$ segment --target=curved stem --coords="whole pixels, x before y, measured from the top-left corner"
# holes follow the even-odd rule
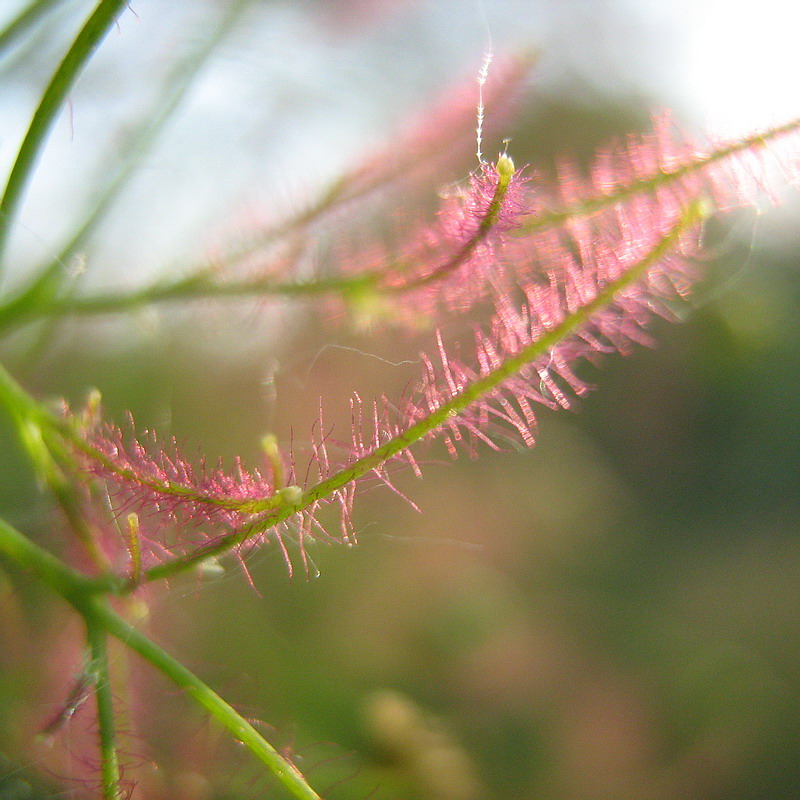
[[[104,636],[109,633],[148,661],[204,708],[239,741],[253,753],[298,800],[320,800],[320,796],[312,789],[292,763],[267,742],[251,724],[208,686],[178,661],[114,612],[105,598],[98,597],[96,583],[77,572],[34,543],[8,523],[0,518],[0,553],[19,567],[29,570],[74,607],[86,620],[94,659],[99,658],[105,676],[104,683],[110,694],[102,700],[98,694],[98,712],[107,715],[106,721],[100,720],[101,746],[105,748],[108,761],[104,758],[104,787],[110,787],[114,770],[110,759],[113,746],[110,687],[108,683]],[[98,692],[103,679],[98,677]],[[100,712],[101,701],[105,710]],[[107,798],[118,796],[106,794]]]
[[[47,435],[53,426],[52,417],[36,403],[0,364],[0,405],[5,406],[13,420],[21,443],[27,453],[39,481],[48,487],[64,513],[68,523],[99,571],[106,572],[110,564],[94,536],[92,528],[84,514],[79,494],[74,484],[66,478],[65,473],[71,468],[70,454],[66,453],[63,440]]]
[[[108,293],[85,297],[67,298],[55,301],[48,307],[42,309],[37,313],[52,315],[73,314],[88,315],[124,311],[151,304],[199,299],[274,296],[299,297],[348,292],[374,284],[375,277],[362,275],[338,278],[323,278],[306,281],[277,281],[271,278],[263,278],[238,281],[220,281],[212,279],[215,271],[210,267],[203,271],[172,282],[161,282],[127,294]]]
[[[369,273],[359,275],[316,279],[305,281],[280,281],[270,277],[235,281],[215,280],[216,270],[210,265],[190,271],[188,276],[169,282],[158,282],[129,293],[111,293],[80,297],[67,296],[59,298],[47,292],[49,275],[71,252],[66,250],[59,261],[50,266],[30,287],[0,309],[0,330],[26,319],[44,316],[87,315],[120,312],[151,304],[212,298],[277,296],[298,297],[332,294],[355,294],[367,290],[395,295],[405,293],[441,280],[462,266],[472,255],[477,247],[490,233],[497,222],[514,172],[513,162],[505,155],[497,159],[498,178],[494,193],[475,232],[441,265],[431,273],[394,285],[383,285],[382,275]]]
[[[122,160],[117,159],[104,186],[96,194],[94,202],[56,257],[35,270],[33,279],[0,309],[0,329],[5,329],[37,316],[54,316],[69,313],[69,306],[74,299],[71,291],[59,297],[66,273],[64,266],[75,254],[107,213],[146,152],[150,149],[187,94],[195,79],[218,45],[231,30],[247,8],[252,4],[252,0],[238,0],[228,6],[212,33],[176,65],[165,81],[165,91],[159,94],[159,102],[153,109],[140,115],[143,121],[118,149],[125,154]],[[70,289],[77,288],[74,282]]]
[[[182,664],[120,617],[104,603],[94,601],[95,610],[106,631],[120,640],[129,648],[147,660],[207,711],[259,759],[298,800],[320,800],[320,796],[310,787],[296,767],[263,738],[253,726],[224,700]]]
[[[37,545],[0,517],[0,554],[4,555],[16,565],[32,572],[55,592],[60,595],[79,610],[84,609],[86,601],[96,590],[95,582],[64,564],[61,560]]]
[[[48,133],[76,79],[117,17],[127,6],[126,0],[102,0],[86,22],[50,81],[35,112],[7,181],[6,187],[0,204],[0,258],[2,258],[14,218]]]

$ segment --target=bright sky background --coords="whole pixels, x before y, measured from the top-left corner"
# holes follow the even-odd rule
[[[738,2],[734,0],[686,0],[672,5],[674,17],[673,23],[684,46],[676,63],[675,84],[670,90],[683,97],[698,117],[705,116],[709,125],[733,135],[745,133],[754,129],[800,116],[800,47],[797,40],[800,27],[800,4],[789,0],[761,0],[757,2]]]
[[[208,246],[208,232],[223,230],[235,212],[286,199],[294,203],[331,181],[366,148],[378,145],[412,111],[460,77],[477,72],[490,39],[496,52],[533,47],[542,55],[531,89],[534,106],[537,91],[569,85],[575,76],[616,95],[638,95],[656,110],[665,106],[715,132],[739,134],[800,115],[800,46],[800,5],[784,0],[762,0],[757,4],[727,0],[384,0],[334,0],[297,2],[256,3],[259,12],[222,48],[131,187],[126,208],[108,229],[107,247],[95,260],[115,264],[114,274],[137,282],[194,249],[199,254]],[[170,65],[210,23],[219,8],[196,0],[135,0],[111,33],[76,91],[72,112],[56,125],[23,209],[16,238],[21,265],[55,247],[94,178],[99,156],[108,153],[115,134],[143,114]],[[0,140],[0,168],[10,165],[44,80],[64,51],[67,35],[95,4],[86,0],[66,0],[64,7],[76,11],[54,28],[52,52],[34,51],[0,95],[4,126]]]

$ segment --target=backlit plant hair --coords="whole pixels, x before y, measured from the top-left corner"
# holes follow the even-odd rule
[[[36,320],[125,311],[157,303],[249,297],[311,298],[335,320],[368,315],[374,325],[430,329],[429,347],[420,357],[420,375],[400,396],[351,397],[349,430],[343,437],[328,425],[323,401],[307,447],[279,444],[273,435],[264,438],[262,467],[189,462],[174,441],[161,442],[151,431],[137,433],[132,418],[121,428],[103,419],[99,396],[92,396],[83,410],[55,412],[26,392],[5,368],[0,368],[0,398],[42,483],[61,507],[66,526],[84,552],[71,566],[0,519],[0,552],[13,568],[27,570],[71,604],[85,622],[87,658],[57,725],[68,721],[91,694],[97,740],[98,793],[108,800],[137,791],[119,756],[117,718],[107,654],[109,634],[140,655],[216,719],[297,798],[319,797],[292,761],[193,673],[140,632],[110,601],[132,597],[143,586],[194,569],[214,569],[221,557],[234,556],[246,568],[247,555],[259,547],[279,547],[291,572],[299,561],[308,572],[308,540],[354,545],[353,504],[361,488],[379,483],[402,495],[393,478],[399,468],[421,474],[421,454],[438,441],[452,457],[503,447],[509,439],[530,447],[535,442],[537,408],[568,408],[591,388],[581,377],[581,363],[651,343],[648,327],[656,316],[671,319],[698,277],[705,219],[760,202],[800,177],[800,122],[794,121],[736,141],[696,143],[681,135],[667,114],[655,118],[652,131],[600,151],[586,176],[565,161],[552,184],[530,166],[518,168],[506,152],[478,165],[461,183],[442,188],[435,216],[396,208],[393,236],[354,247],[342,234],[316,272],[299,271],[314,243],[350,219],[369,219],[373,203],[399,205],[424,192],[433,197],[437,173],[452,155],[451,140],[475,145],[475,79],[382,150],[368,156],[295,217],[269,223],[235,246],[220,245],[213,263],[186,269],[179,279],[161,279],[130,292],[76,294],[55,262],[42,265],[22,286],[0,298],[0,330],[10,333]],[[127,3],[102,0],[77,37],[44,94],[8,178],[2,204],[0,244],[6,242],[47,132],[65,102],[70,86]],[[501,119],[502,99],[514,97],[530,62],[495,58],[490,72],[481,70],[478,140]],[[58,263],[77,251],[103,212],[99,206],[64,245]],[[188,85],[188,79],[139,135],[143,151]],[[222,19],[213,41],[224,35],[246,5],[238,2]],[[470,337],[452,337],[447,323],[462,317],[470,322]],[[132,167],[125,163],[103,191],[109,201]],[[196,72],[211,50],[207,43],[188,59]],[[34,23],[23,14],[5,32],[9,34]],[[334,521],[320,513],[329,505],[338,511]]]

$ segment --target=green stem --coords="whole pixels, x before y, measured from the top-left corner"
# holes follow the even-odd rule
[[[71,604],[85,618],[93,647],[94,658],[101,655],[101,664],[106,665],[104,644],[100,645],[98,640],[105,633],[111,634],[152,664],[206,710],[265,765],[292,795],[300,800],[320,800],[319,796],[308,784],[294,766],[260,735],[256,729],[217,694],[184,666],[114,612],[105,600],[97,596],[96,583],[72,569],[31,541],[12,526],[0,518],[0,553],[20,567],[32,572],[47,585]],[[101,745],[108,748],[113,744],[113,721],[102,730],[104,724],[101,719]],[[110,763],[104,770],[104,786],[110,786],[112,770]],[[110,706],[102,713],[110,713]],[[103,703],[110,702],[110,695]]]
[[[0,404],[4,405],[18,424],[25,420],[33,420],[38,421],[45,416],[45,412],[33,397],[22,388],[0,362]]]
[[[119,149],[125,153],[124,160],[105,187],[97,193],[94,205],[83,222],[60,252],[56,262],[61,266],[81,247],[88,236],[111,207],[112,202],[150,148],[187,95],[196,78],[217,47],[231,31],[247,9],[252,5],[253,0],[236,0],[222,5],[223,12],[214,29],[204,37],[197,48],[186,55],[170,72],[164,81],[165,90],[158,94],[158,103],[151,111],[141,114],[144,122],[130,135]]]
[[[670,251],[687,231],[701,221],[703,213],[699,203],[694,203],[643,259],[618,279],[601,290],[594,299],[571,314],[558,325],[492,371],[468,386],[425,418],[395,436],[373,451],[305,491],[296,504],[287,504],[267,512],[252,524],[199,549],[146,570],[141,580],[148,581],[163,579],[192,568],[204,560],[227,552],[256,533],[273,527],[375,469],[428,435],[482,397],[486,396],[529,363],[540,357],[583,325],[596,313],[610,303],[619,292],[642,278],[647,271]]]
[[[65,565],[62,561],[34,543],[0,517],[0,552],[17,565],[32,572],[49,587],[85,615],[86,603],[97,590],[96,582]]]
[[[44,316],[86,315],[120,312],[158,303],[214,298],[279,296],[288,297],[312,296],[336,293],[344,295],[356,293],[366,289],[393,294],[401,294],[440,280],[456,270],[469,259],[479,244],[488,236],[502,212],[502,206],[514,173],[514,164],[508,156],[501,156],[497,163],[498,181],[494,193],[475,233],[443,264],[431,273],[398,285],[381,286],[381,276],[369,274],[302,281],[276,281],[271,278],[251,279],[243,281],[215,281],[216,269],[204,267],[172,282],[159,282],[130,293],[111,293],[82,297],[56,297],[48,290],[48,275],[68,256],[67,252],[26,290],[0,309],[0,330],[27,319]]]
[[[80,297],[67,296],[57,297],[52,289],[52,272],[56,268],[52,267],[39,276],[31,286],[0,308],[0,332],[29,320],[44,317],[85,316],[131,311],[149,305],[205,299],[263,297],[312,297],[320,295],[353,293],[376,285],[376,276],[370,275],[336,278],[323,278],[311,281],[297,282],[290,281],[282,282],[269,278],[239,281],[220,281],[212,279],[216,270],[208,267],[185,278],[170,282],[160,282],[129,293],[111,293]]]
[[[0,205],[0,259],[5,249],[13,220],[16,215],[25,189],[33,173],[34,168],[48,134],[70,90],[84,67],[117,17],[127,6],[126,0],[102,0],[79,33],[48,85],[35,112],[8,179]]]
[[[151,147],[185,97],[193,82],[216,48],[251,4],[253,0],[238,0],[228,6],[214,30],[191,52],[174,67],[165,81],[165,91],[159,94],[159,101],[155,108],[140,115],[143,121],[118,149],[126,155],[114,169],[104,171],[112,175],[101,190],[97,192],[92,206],[55,258],[38,269],[30,283],[0,309],[0,329],[5,329],[28,319],[46,315],[51,317],[70,312],[56,310],[57,306],[70,305],[71,296],[57,296],[67,275],[65,266],[112,207],[114,200],[125,185],[144,155]]]
[[[84,613],[87,630],[87,639],[91,654],[91,670],[97,707],[98,730],[101,761],[101,775],[104,800],[119,800],[121,792],[119,763],[116,746],[116,738],[112,691],[107,651],[106,634],[103,623],[92,613]]]
[[[116,614],[106,604],[96,603],[98,614],[106,631],[122,641],[125,645],[148,661],[204,708],[239,741],[255,755],[295,797],[301,800],[320,800],[319,796],[308,784],[293,764],[264,739],[253,726],[217,694],[178,661]]]
[[[217,281],[210,277],[216,271],[208,267],[207,270],[173,282],[161,282],[127,294],[116,294],[112,293],[56,300],[49,306],[36,312],[42,315],[58,315],[71,314],[88,315],[124,311],[151,304],[199,299],[220,298],[240,298],[270,296],[300,297],[336,293],[347,293],[374,284],[374,276],[358,276],[338,278],[322,278],[304,282],[287,281],[281,282],[270,278],[240,281]]]
[[[49,488],[65,515],[70,526],[99,570],[106,571],[109,565],[106,557],[94,536],[92,528],[84,514],[80,495],[65,473],[75,468],[73,451],[67,452],[62,438],[54,439],[51,435],[52,429],[62,422],[54,417],[23,389],[0,363],[0,405],[5,406],[14,422],[21,443],[28,455],[37,477],[41,483]]]

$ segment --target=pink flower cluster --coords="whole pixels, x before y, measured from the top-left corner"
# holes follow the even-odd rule
[[[320,412],[305,470],[298,471],[292,454],[288,479],[294,494],[283,496],[275,478],[236,464],[232,473],[202,464],[196,470],[176,454],[126,439],[118,429],[109,426],[89,437],[96,455],[89,459],[92,471],[111,483],[117,514],[130,508],[144,509],[156,521],[166,518],[181,529],[180,538],[169,542],[161,531],[150,535],[150,560],[166,559],[245,530],[253,533],[235,541],[246,548],[274,536],[292,566],[283,541],[287,531],[294,530],[305,562],[304,542],[310,537],[353,542],[352,505],[357,487],[376,479],[395,490],[390,472],[402,464],[420,472],[411,447],[416,441],[440,439],[453,457],[463,447],[473,457],[480,442],[494,448],[509,435],[529,446],[535,442],[536,405],[567,408],[590,388],[581,376],[580,362],[608,352],[627,353],[633,344],[650,344],[647,328],[654,316],[673,318],[673,303],[685,298],[697,276],[692,261],[699,251],[699,203],[721,210],[753,204],[799,178],[796,123],[740,141],[703,148],[679,140],[668,117],[657,119],[653,133],[601,152],[587,177],[563,163],[556,186],[517,171],[505,154],[494,164],[482,164],[462,188],[448,193],[433,224],[414,226],[397,252],[349,261],[346,272],[376,274],[375,291],[400,311],[398,318],[453,319],[488,302],[492,309],[486,322],[472,325],[471,344],[451,343],[443,331],[436,331],[433,354],[422,354],[423,373],[418,384],[398,400],[383,396],[369,404],[353,396],[350,442],[334,442]],[[318,519],[321,506],[338,505],[341,529],[332,535]],[[205,532],[205,523],[224,529],[222,533]]]
[[[129,420],[127,433],[117,426],[108,424],[85,434],[95,451],[84,459],[87,471],[105,480],[116,518],[121,521],[128,512],[139,514],[138,532],[143,541],[142,555],[145,569],[155,563],[212,543],[221,530],[237,530],[256,513],[255,503],[276,494],[275,482],[257,470],[248,471],[238,458],[229,472],[220,465],[210,468],[202,458],[196,467],[182,456],[174,439],[164,448],[152,432],[144,431],[138,439],[133,430],[133,421]]]

